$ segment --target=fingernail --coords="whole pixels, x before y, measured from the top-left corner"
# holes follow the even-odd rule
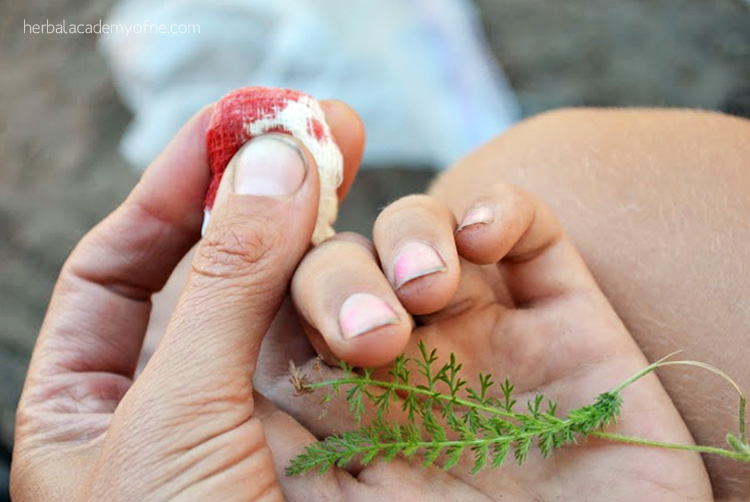
[[[394,275],[395,288],[398,289],[408,282],[420,277],[447,270],[445,263],[435,249],[429,245],[425,243],[417,241],[412,241],[405,245],[401,250],[396,260]]]
[[[303,183],[306,173],[306,164],[303,154],[291,140],[284,135],[278,134],[269,134],[256,137],[247,143],[238,153],[235,159],[234,190],[239,194],[270,196],[288,195],[294,193]]]
[[[494,221],[494,211],[488,205],[482,205],[471,209],[468,213],[466,213],[456,232],[460,231],[471,225],[488,224]]]
[[[395,312],[389,305],[379,298],[371,294],[365,293],[355,293],[348,297],[344,302],[341,307],[339,315],[339,322],[342,335],[346,339],[350,339],[386,325],[395,324],[399,322],[398,316]]]

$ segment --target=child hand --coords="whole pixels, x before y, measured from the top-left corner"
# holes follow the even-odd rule
[[[427,196],[407,196],[382,211],[374,226],[374,244],[355,234],[340,234],[307,253],[293,277],[292,296],[302,324],[314,349],[288,329],[272,330],[261,353],[255,387],[319,438],[356,428],[346,404],[335,400],[322,415],[318,393],[294,398],[286,369],[290,355],[312,376],[316,351],[331,363],[337,357],[357,365],[382,366],[402,351],[413,357],[419,340],[445,357],[452,352],[464,366],[464,377],[490,371],[496,380],[508,377],[515,385],[521,405],[539,391],[559,403],[563,411],[592,402],[599,393],[612,389],[648,363],[589,273],[586,266],[550,209],[536,197],[510,185],[495,185],[468,202],[457,216],[440,200]],[[570,498],[620,500],[703,500],[711,497],[711,487],[699,455],[591,440],[557,450],[546,460],[535,451],[521,468],[509,462],[502,468],[469,475],[470,456],[447,474],[437,467],[422,468],[419,462],[397,459],[390,463],[337,469],[319,478],[315,474],[282,480],[288,498],[303,497],[310,483],[357,494],[356,500],[400,499],[406,492],[424,500],[524,499],[547,500]],[[691,435],[656,377],[651,375],[624,391],[624,416],[614,429],[618,433],[679,443],[692,443]],[[295,446],[266,426],[279,471],[314,437],[299,437]],[[339,371],[322,364],[326,379]],[[382,367],[377,377],[389,378]],[[285,414],[277,410],[274,421]]]

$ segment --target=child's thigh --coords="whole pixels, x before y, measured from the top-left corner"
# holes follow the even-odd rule
[[[498,180],[514,183],[535,192],[553,207],[578,246],[595,277],[651,361],[680,348],[681,357],[709,362],[728,372],[744,389],[750,389],[750,184],[750,122],[718,114],[692,111],[640,110],[583,110],[552,112],[524,122],[470,156],[436,182],[432,192],[460,207],[463,198]],[[699,443],[722,445],[726,432],[735,430],[737,400],[732,388],[713,375],[697,369],[663,369],[659,375]],[[736,466],[713,457],[707,460],[717,498],[750,493],[750,466]]]

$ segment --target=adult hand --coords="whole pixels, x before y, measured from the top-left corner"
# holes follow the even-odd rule
[[[151,295],[162,287],[177,262],[199,238],[202,218],[202,203],[209,179],[204,139],[211,107],[193,118],[152,165],[126,201],[82,240],[62,269],[32,360],[18,411],[11,485],[14,501],[89,500],[282,500],[272,459],[254,403],[252,379],[260,343],[286,294],[292,273],[310,244],[319,194],[317,168],[308,153],[287,136],[271,135],[254,139],[238,153],[224,177],[208,230],[198,249],[181,300],[163,340],[141,376],[132,380],[149,317]],[[325,113],[346,160],[345,187],[351,182],[363,149],[363,128],[353,112],[339,103],[324,103]]]

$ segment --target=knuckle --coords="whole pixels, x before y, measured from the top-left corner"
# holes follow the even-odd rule
[[[369,239],[359,234],[352,232],[341,232],[309,251],[303,261],[311,257],[317,259],[320,257],[335,262],[343,256],[365,252],[369,256],[375,257],[376,253],[374,245]]]
[[[20,431],[24,431],[29,429],[34,423],[35,416],[29,411],[28,406],[19,405],[16,411],[15,417],[16,421],[16,429]]]
[[[503,199],[508,198],[513,198],[521,196],[525,193],[523,189],[516,185],[508,183],[501,182],[495,184],[492,188],[492,193],[495,198]]]
[[[406,217],[415,217],[422,221],[432,221],[435,219],[451,219],[451,214],[447,207],[441,202],[429,195],[419,194],[416,194],[403,197],[392,203],[382,210],[376,219],[373,229],[373,235],[380,235],[383,233],[388,233],[389,227],[402,223]]]
[[[401,198],[395,201],[386,207],[381,214],[388,214],[392,212],[398,212],[407,209],[414,209],[431,208],[438,204],[436,200],[431,196],[423,194],[413,194]]]
[[[492,197],[497,202],[505,206],[514,208],[516,210],[527,209],[532,207],[534,202],[533,196],[526,190],[514,184],[502,183],[498,183],[492,187]]]
[[[242,218],[229,216],[217,222],[207,233],[200,245],[192,262],[192,268],[195,274],[211,277],[228,278],[246,275],[250,270],[255,272],[268,266],[273,250],[277,243],[279,233],[270,222],[257,217],[249,217],[243,214]]]
[[[369,250],[374,251],[374,246],[370,239],[360,234],[353,232],[349,231],[345,231],[337,234],[328,241],[331,243],[343,242],[357,244],[362,247]]]

